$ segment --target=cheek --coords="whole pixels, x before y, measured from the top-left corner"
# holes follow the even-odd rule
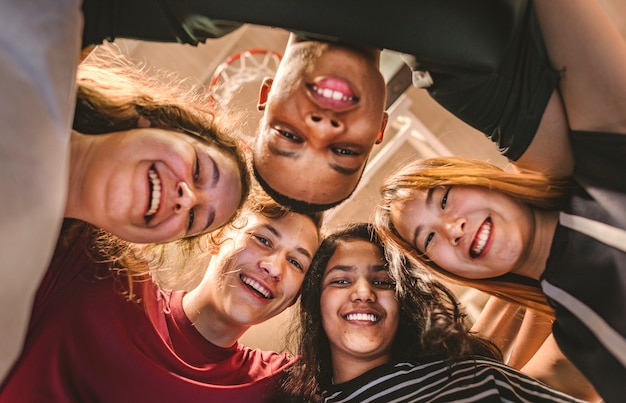
[[[421,223],[417,214],[412,209],[408,210],[406,206],[396,203],[392,203],[391,207],[390,216],[391,222],[398,232],[402,240],[409,244],[414,250],[413,239],[412,229],[416,228]]]
[[[494,246],[494,254],[497,260],[502,262],[502,266],[512,265],[515,262],[523,255],[524,247],[523,236],[519,236],[517,237],[509,237],[505,239],[502,243],[500,247]]]
[[[395,331],[399,324],[399,303],[395,296],[395,292],[389,292],[378,301],[385,307],[387,315],[388,321],[388,326],[392,327]]]
[[[460,262],[456,254],[455,250],[444,243],[438,242],[430,248],[429,247],[428,258],[430,259],[439,266],[447,270],[452,271]]]
[[[333,301],[332,295],[326,292],[323,292],[320,299],[320,309],[322,320],[322,324],[325,330],[328,330],[327,327],[328,324],[334,316],[331,311],[333,310],[333,305],[332,301]]]
[[[296,270],[288,269],[292,272],[285,274],[283,280],[285,297],[287,298],[289,303],[294,302],[295,298],[299,295],[304,277],[304,274],[294,271]]]

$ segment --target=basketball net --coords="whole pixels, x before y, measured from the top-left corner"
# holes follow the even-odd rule
[[[261,115],[257,108],[259,93],[264,77],[274,77],[282,57],[280,53],[270,50],[255,48],[236,53],[229,57],[217,67],[211,79],[209,89],[209,99],[214,109],[223,116],[227,117],[234,124],[239,124],[240,138],[250,146],[256,136]]]
[[[211,99],[217,109],[229,109],[229,105],[233,102],[236,95],[244,90],[246,86],[255,85],[256,96],[252,101],[256,102],[258,99],[258,90],[262,82],[265,77],[274,77],[282,56],[279,52],[263,49],[249,49],[232,55],[217,67],[210,81],[210,93]]]

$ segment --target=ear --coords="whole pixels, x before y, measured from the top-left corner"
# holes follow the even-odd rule
[[[150,120],[143,116],[138,117],[137,126],[139,128],[148,128],[152,125],[151,124]]]
[[[273,81],[273,78],[266,77],[263,81],[260,89],[259,96],[259,100],[257,106],[258,111],[263,111],[267,102]]]
[[[381,128],[377,136],[375,144],[380,144],[383,140],[384,132],[387,125],[389,116],[387,112],[384,112],[382,121]]]

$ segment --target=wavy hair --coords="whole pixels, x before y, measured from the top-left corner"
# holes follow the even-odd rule
[[[240,211],[249,194],[251,179],[248,167],[249,159],[248,152],[242,143],[230,135],[211,109],[204,89],[188,80],[183,80],[174,73],[159,69],[150,69],[132,62],[119,52],[115,45],[103,45],[97,47],[79,66],[77,72],[77,97],[73,129],[84,134],[94,135],[125,131],[142,127],[150,127],[181,132],[209,145],[214,145],[237,163],[242,193],[236,209]],[[82,238],[95,261],[108,263],[112,270],[126,273],[130,278],[145,274],[149,270],[147,265],[163,266],[169,252],[168,247],[173,245],[186,256],[197,256],[197,248],[204,248],[201,241],[206,235],[200,235],[164,244],[135,245],[82,221],[65,219],[58,247],[67,247],[68,242]],[[131,283],[129,293],[129,299],[133,296]],[[237,218],[237,213],[231,220]]]
[[[427,273],[412,266],[404,256],[398,255],[399,262],[386,262],[405,269],[403,292],[397,292],[400,309],[399,326],[392,345],[392,360],[407,362],[421,362],[475,355],[502,360],[502,353],[492,342],[471,333],[465,322],[465,314],[450,291]],[[281,388],[283,401],[318,401],[322,390],[332,383],[332,365],[329,341],[323,329],[320,302],[321,297],[322,279],[329,261],[340,243],[352,240],[364,240],[378,246],[383,256],[390,257],[371,224],[352,224],[329,235],[322,242],[305,277],[298,312],[298,319],[290,331],[299,360],[290,368]]]
[[[242,189],[242,194],[238,204],[237,211],[243,205],[249,191],[251,180],[247,164],[249,157],[243,142],[230,135],[209,106],[208,96],[202,87],[192,84],[191,80],[183,80],[177,74],[160,69],[148,69],[127,59],[113,45],[99,46],[79,65],[77,73],[77,99],[73,125],[73,129],[84,134],[100,134],[131,130],[147,125],[153,128],[175,131],[189,135],[206,144],[215,146],[231,158],[237,163]]]

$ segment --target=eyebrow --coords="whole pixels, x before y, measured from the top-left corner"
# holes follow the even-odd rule
[[[272,226],[268,224],[263,224],[262,226],[272,233],[278,238],[281,239],[282,235]],[[310,252],[306,249],[302,247],[297,247],[296,250],[302,254],[309,258],[313,258]]]
[[[208,215],[207,217],[207,221],[206,225],[202,231],[203,232],[204,232],[213,224],[215,217],[215,210],[211,207],[209,207]]]
[[[207,153],[207,155],[212,165],[213,169],[213,173],[211,179],[211,187],[215,187],[215,186],[218,182],[220,178],[220,173],[218,165],[215,162],[211,156]]]
[[[206,153],[212,167],[212,174],[210,183],[210,187],[215,187],[218,182],[220,178],[220,174],[218,166],[210,155]],[[213,223],[215,219],[215,209],[209,205],[207,216],[207,220],[206,224],[204,228],[201,232],[206,232]]]
[[[416,227],[416,228],[414,232],[413,239],[413,245],[419,250],[418,244],[417,243],[417,239],[421,231],[423,226],[421,224]],[[426,207],[430,207],[432,203],[433,194],[435,189],[436,188],[429,188],[427,192],[426,201]]]
[[[328,275],[334,271],[348,272],[355,271],[356,267],[352,265],[335,265],[330,269],[326,272],[324,276]],[[385,265],[373,265],[375,266],[370,266],[374,272],[379,272],[383,271],[388,272],[388,270]]]
[[[281,150],[269,143],[268,147],[269,151],[274,155],[288,158],[294,158],[294,159],[299,157],[299,153],[294,151],[287,151]],[[339,173],[346,176],[350,176],[358,172],[362,168],[360,166],[353,168],[349,168],[343,167],[337,164],[329,163],[329,167]]]
[[[353,168],[346,168],[336,164],[330,163],[329,166],[334,170],[337,172],[346,176],[350,176],[358,172],[361,168],[361,166],[360,166]]]

